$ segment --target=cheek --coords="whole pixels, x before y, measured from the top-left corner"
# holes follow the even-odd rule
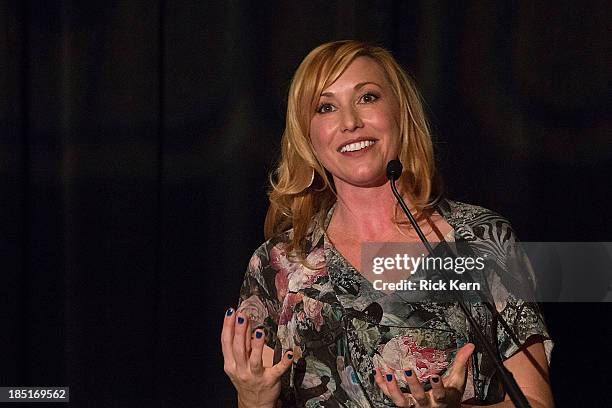
[[[387,111],[385,115],[383,120],[385,125],[389,131],[394,131],[392,132],[398,133],[398,121],[397,117],[394,112],[390,110],[391,111]]]
[[[310,132],[310,136],[311,142],[316,151],[318,155],[322,153],[322,151],[325,147],[331,140],[330,136],[330,132],[326,132],[325,126],[319,123],[315,124],[311,124]]]
[[[397,117],[394,112],[390,111],[382,119],[380,124],[384,131],[389,134],[392,138],[398,142],[400,138],[399,121]]]
[[[382,131],[388,133],[396,128],[397,121],[396,116],[392,108],[388,106],[381,106],[364,113],[363,118],[369,125],[377,130]]]

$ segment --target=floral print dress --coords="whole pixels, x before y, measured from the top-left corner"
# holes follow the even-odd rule
[[[468,342],[475,343],[476,349],[470,364],[464,399],[487,403],[503,401],[504,393],[492,363],[474,337],[463,313],[455,302],[432,299],[415,299],[407,290],[387,293],[374,289],[372,283],[351,266],[333,246],[324,232],[334,210],[332,206],[322,226],[314,222],[307,242],[306,265],[292,260],[287,251],[291,230],[270,239],[256,250],[249,264],[241,290],[239,309],[249,316],[253,328],[260,327],[266,331],[266,344],[275,350],[275,363],[288,350],[294,350],[295,362],[282,379],[283,385],[280,399],[284,407],[395,407],[375,384],[372,371],[377,367],[385,372],[395,371],[400,385],[406,393],[402,370],[411,369],[424,384],[432,374],[444,374],[458,349]],[[509,324],[521,345],[532,335],[541,335],[549,357],[552,346],[544,321],[536,303],[524,301],[509,291],[508,287],[516,287],[516,276],[512,276],[507,260],[515,249],[516,238],[507,220],[484,208],[443,199],[436,209],[453,229],[444,240],[467,244],[459,247],[473,255],[497,254],[488,258],[486,279],[484,284],[486,295]],[[519,348],[501,327],[492,311],[479,302],[468,302],[471,312],[503,360],[515,353]]]

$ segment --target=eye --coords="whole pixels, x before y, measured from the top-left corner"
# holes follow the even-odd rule
[[[379,96],[372,93],[367,93],[360,97],[360,99],[359,102],[369,104],[367,103],[372,103],[379,99]]]
[[[330,104],[326,103],[320,105],[319,106],[316,110],[317,113],[327,113],[332,112],[336,110],[334,106]]]

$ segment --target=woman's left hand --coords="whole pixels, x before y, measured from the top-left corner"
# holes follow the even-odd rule
[[[468,343],[459,350],[451,367],[448,375],[443,379],[439,376],[431,376],[430,381],[432,388],[430,391],[425,392],[415,373],[407,370],[405,376],[405,381],[409,386],[411,393],[402,393],[398,385],[395,377],[393,373],[382,373],[376,369],[375,382],[381,389],[398,407],[421,408],[457,408],[461,407],[461,402],[465,386],[467,363],[474,349],[474,344]]]

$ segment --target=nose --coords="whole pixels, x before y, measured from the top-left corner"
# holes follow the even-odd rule
[[[364,126],[359,115],[358,111],[353,107],[348,108],[343,110],[342,119],[342,131],[353,131],[359,128]]]

